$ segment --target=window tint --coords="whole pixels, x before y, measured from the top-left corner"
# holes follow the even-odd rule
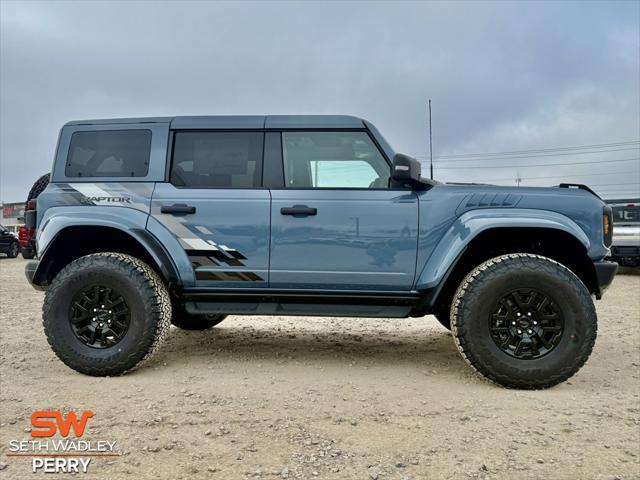
[[[129,130],[91,131],[75,132],[72,136],[65,171],[66,176],[73,177],[142,177],[148,174],[151,142],[151,130]]]
[[[171,178],[171,183],[177,186],[219,188],[247,188],[260,186],[261,180],[261,169],[263,134],[256,132],[178,132],[175,136]]]
[[[283,132],[283,153],[286,187],[293,188],[388,188],[390,172],[389,166],[369,137],[366,132]]]

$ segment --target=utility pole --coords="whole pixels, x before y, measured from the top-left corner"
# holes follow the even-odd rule
[[[429,116],[429,137],[430,159],[430,179],[433,180],[433,163],[432,136],[432,126],[431,105],[431,100],[430,98],[428,102]]]

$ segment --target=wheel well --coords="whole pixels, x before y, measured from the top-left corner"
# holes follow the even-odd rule
[[[593,264],[587,254],[585,246],[574,236],[561,230],[542,228],[497,228],[484,231],[472,240],[448,274],[444,283],[431,302],[431,310],[435,313],[447,313],[456,290],[464,278],[472,269],[488,259],[501,255],[511,253],[535,253],[553,259],[570,269],[586,286],[590,293],[595,294],[599,293],[595,271]]]
[[[116,252],[130,255],[143,261],[156,271],[161,277],[166,279],[154,258],[140,241],[130,234],[116,228],[101,226],[73,226],[62,229],[48,247],[45,256],[41,259],[36,278],[34,278],[34,283],[48,285],[61,269],[73,261],[83,256],[101,252]]]

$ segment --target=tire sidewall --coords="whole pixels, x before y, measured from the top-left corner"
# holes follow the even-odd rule
[[[537,256],[537,264],[543,263],[554,266],[553,270],[528,267],[524,265],[515,265],[508,259],[492,269],[485,270],[470,281],[467,292],[460,290],[456,295],[459,301],[454,319],[454,335],[464,337],[464,345],[461,349],[472,365],[484,375],[503,384],[515,379],[524,386],[528,382],[534,389],[540,384],[570,371],[574,373],[586,360],[592,348],[589,344],[595,336],[597,325],[593,306],[585,287],[570,271],[550,260]],[[521,359],[513,357],[502,351],[492,338],[489,326],[492,313],[496,311],[498,299],[519,288],[532,288],[549,297],[560,310],[563,317],[564,326],[560,342],[549,352],[538,359]],[[585,294],[589,302],[585,303]]]
[[[95,368],[104,368],[108,370],[110,365],[124,361],[133,365],[143,359],[155,339],[147,333],[155,330],[156,317],[148,307],[145,297],[154,292],[142,292],[149,286],[134,282],[130,276],[111,265],[90,266],[73,275],[67,276],[57,285],[50,302],[50,309],[44,319],[45,326],[53,342],[52,346],[72,362],[78,362],[80,369]],[[94,348],[84,344],[73,332],[69,318],[72,303],[77,294],[93,285],[99,285],[111,288],[122,296],[130,312],[130,323],[124,337],[120,342],[108,348]]]

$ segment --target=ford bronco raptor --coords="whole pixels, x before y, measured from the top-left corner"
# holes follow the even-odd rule
[[[87,375],[118,375],[137,367],[160,345],[171,324],[188,329],[206,329],[219,323],[228,315],[298,315],[400,318],[433,315],[450,331],[463,357],[482,376],[504,386],[529,389],[550,387],[571,377],[588,359],[596,338],[597,320],[592,296],[599,299],[616,274],[617,264],[606,261],[612,236],[612,210],[585,185],[563,185],[551,188],[521,188],[486,185],[443,184],[420,177],[420,163],[406,155],[396,154],[372,123],[351,116],[213,116],[73,121],[62,127],[50,181],[26,212],[27,228],[36,228],[36,259],[27,264],[26,275],[35,288],[46,290],[43,312],[44,331],[54,352],[68,366]]]

